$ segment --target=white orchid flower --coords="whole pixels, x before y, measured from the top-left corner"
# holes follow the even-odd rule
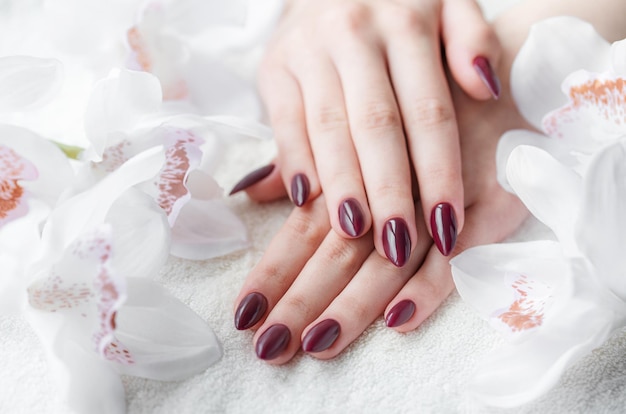
[[[514,62],[511,75],[511,87],[514,98],[521,113],[540,133],[523,130],[508,131],[500,140],[497,154],[498,178],[503,187],[510,190],[504,172],[509,153],[518,145],[525,144],[544,148],[566,165],[583,174],[590,157],[601,148],[626,136],[626,39],[610,44],[598,34],[591,25],[573,17],[556,17],[535,24]]]
[[[64,193],[66,187],[73,182],[74,173],[66,157],[55,145],[31,131],[19,127],[0,124],[0,265],[3,270],[0,280],[0,312],[7,314],[18,313],[23,307],[26,287],[30,281],[22,270],[34,254],[39,243],[41,226]]]
[[[619,142],[604,149],[593,158],[584,179],[539,148],[522,145],[513,151],[507,169],[507,176],[512,188],[533,214],[551,228],[557,236],[557,241],[536,241],[487,245],[470,249],[451,260],[454,281],[462,298],[475,308],[494,328],[506,334],[509,343],[489,357],[480,366],[473,385],[475,394],[489,405],[502,406],[520,405],[540,396],[557,383],[564,370],[607,340],[612,333],[626,326],[626,259],[621,250],[626,242],[626,223],[622,213],[626,205],[626,142]]]
[[[203,371],[221,357],[221,348],[212,331],[201,318],[149,278],[161,269],[168,256],[170,231],[165,214],[148,195],[132,187],[152,178],[162,167],[165,156],[163,148],[154,148],[132,158],[87,190],[65,200],[52,212],[43,229],[39,257],[25,271],[31,282],[28,288],[25,315],[42,341],[64,400],[77,412],[104,413],[125,411],[125,398],[120,373],[160,380],[178,380]]]
[[[222,199],[223,191],[212,176],[223,156],[227,144],[237,137],[250,136],[266,138],[270,136],[269,128],[243,119],[226,116],[203,117],[195,115],[172,115],[162,112],[161,87],[158,79],[149,73],[126,70],[116,70],[107,78],[100,81],[96,85],[86,113],[86,131],[92,145],[84,155],[93,161],[90,166],[96,177],[101,177],[113,171],[131,157],[151,147],[162,146],[166,147],[166,157],[163,167],[150,182],[142,185],[142,189],[152,196],[166,212],[172,229],[172,255],[188,259],[205,259],[222,255],[247,246],[246,230],[242,222],[231,212]]]
[[[626,84],[626,42],[622,41],[610,45],[587,24],[573,18],[563,17],[548,20],[535,25],[514,64],[511,80],[514,94],[520,110],[531,123],[545,134],[521,130],[509,132],[502,137],[497,153],[499,181],[522,200],[532,214],[554,231],[556,241],[545,240],[491,245],[469,249],[451,261],[453,276],[460,295],[497,329],[505,334],[510,342],[480,365],[473,387],[475,394],[487,404],[497,406],[517,406],[537,398],[557,383],[564,370],[607,340],[611,334],[626,327],[626,259],[621,250],[626,243],[626,221],[622,218],[626,202]],[[562,92],[558,87],[563,79]]]

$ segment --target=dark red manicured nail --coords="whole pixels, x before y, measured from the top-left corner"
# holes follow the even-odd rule
[[[476,71],[483,82],[487,87],[492,95],[494,99],[498,99],[500,95],[501,89],[499,78],[493,69],[488,59],[482,56],[477,56],[473,62],[473,66]]]
[[[339,335],[341,330],[339,323],[335,320],[331,319],[327,319],[322,321],[309,330],[305,336],[302,343],[302,347],[305,352],[320,352],[329,348],[335,341]]]
[[[388,327],[397,327],[407,322],[414,314],[416,309],[416,304],[412,301],[407,299],[399,302],[389,311],[385,319],[385,322]]]
[[[454,210],[450,204],[446,203],[440,203],[434,207],[431,213],[431,218],[430,223],[434,241],[436,246],[444,256],[448,256],[455,246],[457,235],[457,224]]]
[[[385,223],[383,231],[383,246],[386,256],[392,263],[398,267],[402,267],[409,258],[411,250],[411,242],[407,224],[402,218],[392,218]]]
[[[267,309],[268,305],[266,297],[260,293],[256,292],[253,292],[244,297],[238,306],[236,311],[234,320],[236,329],[241,330],[247,329],[253,326],[262,319]]]
[[[294,176],[291,182],[291,193],[293,202],[296,206],[301,207],[307,200],[309,196],[310,192],[310,185],[307,177],[304,174],[300,173]]]
[[[357,200],[350,198],[342,202],[339,208],[338,213],[340,225],[344,232],[352,237],[356,237],[360,235],[364,228],[364,215]]]
[[[282,324],[276,324],[267,329],[259,338],[256,345],[256,353],[259,358],[265,360],[271,360],[277,358],[287,347],[291,338],[291,334],[288,327]]]
[[[274,164],[270,164],[263,167],[257,169],[251,172],[244,177],[234,186],[229,195],[232,195],[249,187],[259,182],[268,176],[274,170],[275,166]]]

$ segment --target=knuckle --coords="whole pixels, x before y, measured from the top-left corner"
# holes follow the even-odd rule
[[[356,2],[345,2],[328,13],[328,18],[327,23],[329,23],[330,27],[335,27],[347,33],[359,33],[366,26],[370,19],[370,12],[369,7],[364,4]]]
[[[367,130],[394,129],[399,129],[401,126],[401,119],[397,110],[386,105],[376,104],[372,104],[367,106],[364,112],[362,122],[363,128]]]
[[[370,193],[374,194],[376,198],[383,200],[395,200],[397,205],[399,200],[403,200],[411,197],[411,188],[410,184],[402,185],[402,181],[397,179],[388,179],[380,181],[373,186],[373,192]],[[370,192],[368,188],[368,195]]]
[[[416,10],[408,7],[401,7],[399,5],[390,9],[388,15],[388,23],[395,32],[416,34],[417,33],[424,33],[428,31],[431,24],[424,16],[423,14]]]
[[[319,240],[323,235],[324,231],[323,227],[318,224],[311,215],[301,213],[300,211],[296,210],[294,214],[290,216],[285,225],[290,233],[294,236],[294,239],[299,239],[306,243],[309,240]]]
[[[315,120],[313,125],[317,129],[322,132],[328,131],[332,131],[340,129],[347,128],[347,120],[345,115],[343,111],[338,108],[328,106],[319,108],[314,117]]]
[[[422,128],[432,128],[441,126],[455,121],[454,109],[442,99],[438,98],[422,98],[415,101],[409,106],[409,110],[407,116],[409,122],[417,124]]]

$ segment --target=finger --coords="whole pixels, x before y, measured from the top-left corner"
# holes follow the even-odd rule
[[[412,277],[388,306],[385,313],[385,319],[389,326],[400,332],[406,332],[416,328],[438,308],[454,288],[449,260],[431,248],[423,264],[417,273]],[[466,229],[459,237],[459,242],[453,252],[453,256],[473,246],[501,241],[519,227],[527,214],[523,205],[513,195],[500,192],[499,195],[478,203],[468,209],[467,216]]]
[[[311,60],[301,59],[298,72],[304,98],[308,132],[316,163],[317,171],[326,200],[331,224],[338,234],[348,238],[359,237],[366,233],[371,225],[371,219],[359,164],[350,133],[341,84],[336,71],[330,60],[316,54]]]
[[[464,91],[473,98],[483,100],[491,98],[498,99],[501,91],[500,81],[496,71],[500,56],[500,47],[497,37],[490,24],[486,21],[478,4],[473,0],[444,0],[442,14],[442,33],[448,65],[454,78]]]
[[[361,268],[350,282],[323,312],[322,314],[306,327],[302,336],[304,351],[312,353],[316,358],[327,359],[336,356],[359,336],[373,321],[381,315],[385,307],[414,273],[416,268],[421,264],[428,249],[432,243],[428,237],[418,238],[418,243],[406,266],[399,268],[394,266],[374,252],[370,255]],[[418,224],[418,231],[425,231],[425,224],[419,219]]]
[[[248,329],[258,325],[284,294],[318,247],[330,229],[323,197],[319,197],[300,209],[295,209],[270,243],[262,258],[249,274],[235,302],[235,325],[237,329]]]
[[[332,53],[343,86],[352,136],[359,160],[365,187],[372,216],[374,241],[377,251],[397,266],[402,267],[408,259],[417,239],[417,233],[415,229],[415,213],[411,190],[411,179],[410,168],[403,129],[395,97],[388,75],[386,62],[379,45],[372,41],[366,27],[356,25],[353,21],[351,26],[343,29],[346,34],[335,41]]]
[[[302,270],[292,285],[276,305],[255,335],[254,341],[257,355],[273,364],[282,364],[291,359],[300,348],[300,338],[303,328],[322,312],[350,280],[373,249],[371,238],[367,236],[352,240],[341,237],[335,231],[330,231],[314,255]]]
[[[272,201],[283,197],[287,195],[280,173],[280,167],[274,162],[258,168],[249,173],[234,185],[229,195],[233,195],[241,191],[246,191],[249,197],[259,202]]]
[[[403,9],[403,19],[396,13],[380,14],[381,23],[387,27],[386,46],[391,76],[400,107],[413,163],[418,181],[421,201],[424,208],[424,219],[430,226],[430,233],[441,253],[447,256],[453,249],[457,233],[461,231],[464,221],[464,202],[459,138],[454,109],[441,59],[436,20],[439,11],[435,7],[431,11],[420,13]]]
[[[302,96],[297,82],[291,74],[281,66],[273,65],[264,65],[260,71],[259,78],[259,85],[261,96],[266,104],[278,149],[278,160],[281,166],[281,173],[285,188],[289,189],[290,197],[296,206],[302,206],[310,199],[317,197],[321,191],[307,134]]]

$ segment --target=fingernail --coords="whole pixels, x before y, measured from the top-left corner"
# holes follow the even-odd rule
[[[454,210],[450,204],[446,203],[440,203],[434,207],[431,213],[431,218],[430,223],[434,241],[436,246],[444,256],[448,256],[455,246],[457,235],[457,224]]]
[[[291,338],[291,334],[288,327],[282,324],[276,324],[267,329],[259,338],[256,345],[256,353],[259,358],[265,360],[271,360],[277,358],[287,347]]]
[[[249,187],[257,183],[265,178],[274,170],[275,166],[274,164],[269,164],[253,171],[248,174],[244,177],[234,186],[229,195],[232,195]]]
[[[253,292],[244,297],[238,306],[235,315],[235,326],[237,330],[244,330],[253,326],[260,321],[267,310],[268,304],[266,297],[260,293],[256,292]]]
[[[473,64],[474,68],[483,82],[487,87],[495,100],[499,99],[501,88],[499,79],[497,75],[494,71],[488,59],[482,56],[479,56],[474,59]]]
[[[396,327],[402,325],[408,321],[414,314],[416,309],[416,304],[412,301],[407,299],[399,302],[389,311],[385,319],[385,322],[388,327]]]
[[[327,319],[322,321],[309,330],[305,336],[302,343],[302,347],[305,352],[320,352],[329,348],[335,341],[339,335],[341,330],[339,323],[335,320],[331,319]]]
[[[360,235],[364,227],[364,218],[363,213],[357,200],[350,198],[351,199],[344,200],[340,206],[338,213],[340,225],[345,233],[352,237],[356,237]]]
[[[310,187],[308,179],[305,174],[299,173],[294,176],[291,182],[291,193],[293,202],[296,206],[301,207],[307,200],[309,196],[310,192]]]
[[[385,223],[383,231],[383,246],[386,256],[392,263],[398,267],[402,267],[409,258],[411,249],[411,242],[407,224],[402,218],[392,218]]]

